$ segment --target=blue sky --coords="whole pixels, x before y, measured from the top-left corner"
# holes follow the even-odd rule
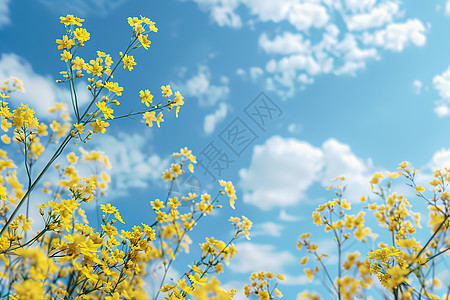
[[[320,280],[310,285],[298,263],[304,254],[295,249],[296,240],[302,232],[309,231],[316,235],[319,246],[330,247],[330,238],[312,224],[311,213],[321,202],[333,199],[333,194],[325,190],[336,176],[343,175],[348,179],[348,199],[358,208],[359,196],[370,193],[369,181],[374,172],[395,170],[404,159],[421,171],[419,179],[426,183],[433,169],[450,165],[450,140],[447,133],[450,123],[450,44],[447,35],[450,24],[450,1],[430,1],[362,0],[296,0],[90,1],[16,1],[0,0],[0,79],[16,76],[23,80],[27,91],[22,100],[34,105],[45,121],[48,108],[56,102],[69,101],[63,87],[54,83],[63,67],[55,41],[65,33],[58,16],[70,13],[85,19],[84,26],[92,35],[82,55],[86,57],[94,57],[96,49],[117,56],[128,41],[130,29],[126,17],[143,15],[156,22],[159,32],[152,36],[150,51],[135,54],[137,65],[132,73],[122,71],[118,77],[125,90],[120,102],[127,110],[139,103],[138,91],[146,88],[158,94],[161,85],[171,84],[186,97],[178,119],[168,116],[160,128],[146,128],[139,118],[112,122],[109,132],[86,147],[104,147],[112,162],[112,188],[109,192],[110,199],[121,211],[130,224],[153,217],[148,201],[163,196],[167,190],[159,175],[170,163],[170,154],[187,145],[197,156],[212,141],[233,161],[220,177],[235,182],[238,198],[236,211],[226,208],[205,222],[194,236],[193,249],[204,235],[213,235],[226,239],[231,233],[226,221],[230,214],[248,216],[254,223],[254,236],[251,241],[241,241],[238,247],[240,253],[221,279],[224,286],[241,285],[252,271],[264,270],[285,273],[289,279],[282,289],[287,299],[294,299],[296,294],[306,289],[320,288]],[[237,156],[221,138],[237,117],[258,136]],[[244,111],[262,92],[281,110],[260,129]],[[198,167],[196,174],[206,192],[216,188]],[[413,195],[400,183],[397,188],[413,199]],[[177,272],[184,272],[180,263]]]

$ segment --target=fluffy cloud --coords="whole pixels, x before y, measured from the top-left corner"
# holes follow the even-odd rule
[[[253,67],[251,68],[250,69],[250,77],[255,81],[261,77],[263,76],[264,72],[261,68],[257,67]]]
[[[388,23],[391,23],[399,11],[399,7],[398,3],[394,2],[384,2],[365,13],[355,14],[345,18],[345,20],[348,30],[353,31],[360,31],[369,29],[374,28],[378,28]]]
[[[450,109],[448,105],[446,104],[440,104],[435,107],[433,111],[441,118],[448,116],[450,113]]]
[[[38,114],[41,117],[49,116],[48,110],[57,102],[66,103],[70,108],[70,95],[68,90],[56,84],[54,79],[48,75],[45,76],[35,73],[30,63],[24,59],[12,53],[8,54],[2,54],[0,61],[0,80],[5,80],[12,76],[18,78],[24,82],[25,94],[19,92],[13,95],[13,97],[17,97],[20,101],[30,105]],[[80,82],[77,86],[79,104],[82,105],[89,100],[89,94],[84,83]]]
[[[218,102],[227,98],[229,91],[228,82],[228,78],[224,77],[220,79],[221,85],[215,85],[211,84],[211,74],[207,66],[199,66],[198,74],[188,79],[183,83],[177,83],[173,84],[177,89],[183,91],[183,97],[197,97],[199,100],[199,105],[204,107],[207,106],[213,106]]]
[[[356,156],[351,150],[349,146],[334,139],[330,139],[324,142],[321,148],[315,147],[306,142],[291,138],[287,139],[279,136],[273,136],[267,140],[264,145],[255,145],[250,165],[247,169],[241,169],[239,173],[240,177],[240,184],[244,193],[243,198],[244,202],[254,205],[263,210],[269,210],[275,207],[285,207],[296,204],[305,199],[306,192],[314,182],[320,183],[323,187],[328,187],[335,182],[330,180],[343,175],[346,179],[346,198],[353,202],[358,202],[361,196],[370,192],[369,180],[373,175],[374,170],[371,160],[364,161]]]
[[[450,149],[442,149],[436,152],[435,152],[433,156],[430,161],[426,164],[425,168],[426,168],[432,171],[439,169],[450,168]]]
[[[371,159],[364,161],[356,156],[351,150],[350,146],[341,143],[334,139],[329,139],[323,143],[322,148],[324,160],[324,171],[321,183],[323,187],[327,187],[335,182],[330,181],[338,176],[343,176],[346,178],[345,183],[347,186],[345,196],[349,201],[358,202],[361,196],[369,194],[371,190],[369,182],[374,171]]]
[[[315,3],[292,3],[288,9],[287,18],[290,23],[299,31],[303,31],[307,30],[312,27],[317,28],[321,28],[325,26],[328,22],[330,18],[325,7],[319,4]]]
[[[299,123],[293,123],[289,124],[288,128],[288,132],[292,133],[296,133],[301,131],[302,129],[302,125]]]
[[[284,267],[289,264],[296,262],[297,258],[291,253],[287,251],[277,251],[275,245],[263,244],[257,244],[250,242],[243,242],[236,245],[236,247],[238,254],[234,257],[229,266],[233,271],[241,273],[259,272],[263,270],[267,272],[281,273]]]
[[[397,52],[401,52],[407,45],[412,43],[416,46],[422,46],[426,44],[425,27],[421,21],[417,19],[413,19],[403,23],[390,24],[384,29],[376,32],[372,34],[367,32],[364,33],[363,40],[364,44],[377,46]]]
[[[259,236],[265,236],[280,237],[281,233],[284,228],[282,225],[272,222],[264,222],[266,223],[257,224],[253,227],[255,227],[252,231],[251,235],[252,237]]]
[[[422,82],[418,80],[414,80],[413,83],[414,92],[417,94],[420,94],[423,86]]]
[[[303,35],[299,34],[295,34],[290,32],[285,32],[281,35],[278,35],[272,40],[269,39],[266,33],[262,33],[259,38],[259,45],[265,52],[270,54],[273,53],[286,55],[296,53],[309,53],[311,49],[311,42],[308,40],[304,40]]]
[[[10,0],[4,0],[0,2],[0,29],[9,24],[10,24],[10,17],[9,4]]]
[[[156,181],[160,179],[164,170],[169,166],[169,158],[162,158],[156,154],[152,154],[145,151],[147,147],[147,138],[141,134],[131,134],[123,132],[119,132],[117,136],[109,135],[101,135],[92,140],[91,147],[86,150],[97,149],[103,151],[108,155],[112,167],[110,171],[111,179],[110,187],[114,192],[109,191],[110,195],[115,197],[127,194],[131,188],[144,188],[148,186],[151,181]],[[102,147],[102,145],[108,145],[108,147]]]
[[[289,215],[286,211],[282,209],[280,212],[279,217],[280,220],[283,221],[289,222],[293,222],[297,221],[301,219],[302,218],[297,216],[291,215]]]
[[[376,0],[345,0],[345,6],[347,10],[349,10],[353,13],[358,13],[367,11],[371,10],[374,6],[376,2]]]
[[[295,139],[284,139],[279,136],[273,136],[263,145],[258,145],[254,147],[251,163],[248,169],[242,169],[239,171],[240,179],[240,185],[244,191],[243,201],[255,205],[262,209],[267,210],[277,206],[287,206],[295,204],[303,197],[306,191],[311,185],[315,181],[319,179],[319,173],[323,166],[323,154],[321,150],[305,142],[302,142]]]
[[[247,17],[249,26],[253,26],[257,22],[261,22],[283,24],[284,31],[273,30],[272,34],[267,28],[259,37],[259,47],[268,55],[264,74],[266,89],[274,92],[284,99],[292,97],[297,89],[304,89],[306,85],[314,82],[314,77],[330,73],[337,75],[355,75],[358,70],[364,69],[369,61],[378,60],[384,50],[402,52],[408,45],[423,46],[426,42],[426,28],[419,19],[405,19],[401,1],[393,0],[378,1],[374,0],[326,0],[322,1],[310,0],[301,1],[295,0],[193,0],[202,8],[213,14],[215,8],[226,11],[221,18],[215,17],[216,21],[220,26],[245,27]],[[344,20],[345,26],[338,27],[332,20]]]
[[[204,122],[204,129],[205,133],[210,134],[214,131],[217,124],[221,122],[226,118],[228,110],[228,106],[224,103],[220,103],[218,108],[214,113],[206,115]]]
[[[202,11],[209,12],[211,20],[217,23],[220,27],[226,26],[235,28],[239,28],[242,26],[242,22],[240,16],[233,11],[240,5],[240,0],[194,0]]]
[[[450,65],[444,72],[435,76],[432,81],[434,89],[438,91],[441,100],[436,101],[436,106],[434,112],[440,117],[444,117],[450,114],[449,108],[450,100]]]

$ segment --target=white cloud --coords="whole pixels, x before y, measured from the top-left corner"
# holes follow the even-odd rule
[[[426,42],[425,32],[426,33],[425,27],[421,21],[417,19],[412,19],[402,23],[395,23],[387,25],[386,29],[380,30],[372,34],[367,32],[365,32],[362,39],[364,44],[377,46],[397,52],[401,52],[410,42],[416,46],[424,46]]]
[[[68,89],[66,89],[67,85],[57,85],[54,79],[49,75],[45,76],[35,73],[30,63],[24,59],[12,53],[8,54],[2,54],[0,61],[0,80],[5,80],[12,76],[18,78],[24,82],[25,93],[16,93],[11,96],[16,97],[21,101],[27,104],[37,112],[39,117],[47,117],[50,115],[48,111],[56,102],[61,102],[66,104],[71,108],[70,95]],[[89,93],[86,88],[86,84],[80,81],[77,85],[78,97],[78,101],[81,106],[89,100]]]
[[[285,275],[285,280],[280,283],[282,285],[308,285],[308,286],[316,284],[316,283],[314,280],[312,283],[306,275],[290,276],[292,275]]]
[[[346,33],[344,39],[340,42],[335,45],[335,49],[343,59],[344,63],[341,67],[337,68],[334,72],[336,75],[347,74],[352,74],[354,75],[357,70],[365,68],[366,64],[366,60],[373,59],[378,59],[379,57],[375,48],[371,48],[363,49],[360,48],[354,34]]]
[[[297,258],[291,253],[287,251],[277,251],[274,245],[266,244],[257,244],[250,242],[243,242],[236,245],[236,249],[238,252],[230,263],[229,268],[238,273],[257,272],[263,270],[266,272],[281,273],[286,265],[296,262]]]
[[[306,85],[314,82],[314,77],[331,73],[338,75],[356,75],[357,71],[366,68],[367,62],[380,59],[383,50],[402,52],[408,45],[423,46],[426,42],[426,34],[429,30],[419,19],[407,19],[401,20],[405,15],[401,1],[393,0],[378,1],[374,0],[301,0],[194,0],[201,7],[206,8],[210,12],[216,7],[226,7],[233,10],[227,15],[238,14],[243,26],[247,23],[250,28],[259,22],[283,24],[284,31],[274,30],[260,35],[258,43],[267,55],[267,62],[265,68],[265,77],[266,89],[274,92],[284,99],[292,97],[297,89],[303,90]],[[342,19],[347,25],[341,33],[337,25],[332,21]],[[219,25],[237,27],[230,21],[226,22],[217,20]],[[313,35],[310,30],[314,29]]]
[[[413,83],[414,92],[417,94],[420,94],[423,86],[422,82],[419,80],[414,80]]]
[[[280,212],[279,217],[280,220],[283,221],[289,222],[293,222],[297,221],[301,219],[301,217],[293,216],[294,215],[289,215],[286,211],[282,209]]]
[[[450,65],[443,73],[435,76],[432,81],[434,89],[438,91],[440,98],[435,104],[436,104],[434,111],[439,117],[444,117],[450,114],[448,105],[450,104]]]
[[[239,28],[242,26],[242,22],[240,16],[233,11],[240,5],[240,0],[193,0],[198,4],[200,9],[204,11],[209,12],[211,20],[215,22],[220,26],[227,26],[235,28]]]
[[[10,16],[9,6],[10,0],[2,0],[4,1],[0,1],[0,29],[7,25],[11,23]]]
[[[282,225],[272,222],[264,222],[266,223],[256,224],[252,230],[251,235],[252,237],[259,236],[265,236],[280,237],[281,233],[284,228]]]
[[[298,81],[306,85],[306,84],[310,84],[314,83],[314,78],[310,77],[307,76],[309,75],[304,74],[300,74],[297,78]]]
[[[388,2],[381,2],[378,6],[374,7],[365,13],[355,14],[344,18],[348,29],[351,31],[360,31],[374,28],[378,28],[393,21],[394,17],[399,11],[399,5],[395,2],[390,1]]]
[[[369,182],[373,175],[374,169],[371,159],[364,161],[356,156],[351,150],[349,146],[334,139],[329,139],[324,142],[321,148],[317,148],[306,142],[291,138],[283,138],[279,136],[273,136],[266,141],[264,145],[255,145],[250,166],[239,171],[240,179],[239,184],[243,190],[243,198],[244,202],[254,205],[263,210],[269,210],[275,207],[285,207],[294,205],[306,199],[305,194],[312,184],[317,182],[326,188],[335,183],[332,179],[338,176],[343,176],[347,179],[343,185],[347,185],[345,196],[350,202],[358,202],[361,196],[369,194],[371,190]]]
[[[445,13],[447,16],[450,15],[450,0],[447,0],[446,4],[445,5]]]
[[[448,105],[446,104],[440,104],[434,108],[434,112],[441,118],[448,116],[450,113],[450,109]]]
[[[272,40],[269,39],[266,33],[262,33],[259,38],[259,46],[267,53],[285,54],[302,53],[309,53],[311,50],[311,42],[308,40],[304,40],[303,35],[299,34],[294,34],[290,32],[285,32],[281,35],[278,35]]]
[[[307,30],[312,27],[321,28],[325,26],[328,22],[330,18],[328,15],[325,7],[319,4],[306,2],[304,3],[297,3],[293,2],[288,9],[287,18],[289,21],[297,30],[302,31]]]
[[[240,16],[235,13],[231,7],[223,6],[221,7],[213,7],[211,11],[211,17],[217,22],[219,26],[224,27],[222,26],[227,26],[231,27],[238,28],[242,26],[242,24]]]
[[[255,81],[261,77],[263,76],[264,72],[261,68],[257,67],[251,67],[249,73],[250,73],[250,77]]]
[[[433,156],[429,162],[424,166],[432,171],[439,169],[450,168],[450,149],[441,149],[433,154]]]
[[[342,175],[346,178],[345,183],[347,186],[345,193],[345,198],[352,202],[359,202],[360,196],[369,194],[371,192],[371,188],[369,182],[373,175],[373,168],[371,160],[365,162],[352,153],[350,146],[342,143],[334,139],[329,139],[322,144],[325,169],[324,167],[324,175],[321,181],[322,187],[328,187],[336,182],[330,180]]]
[[[236,71],[236,75],[244,77],[246,76],[246,71],[243,69],[242,68],[238,68]]]
[[[198,74],[188,79],[183,83],[177,83],[173,84],[178,90],[182,91],[184,97],[197,97],[199,100],[199,105],[204,107],[207,106],[213,106],[218,102],[227,98],[229,93],[228,78],[224,77],[221,78],[221,85],[215,85],[211,84],[211,74],[207,66],[200,65],[199,68]]]
[[[159,181],[163,172],[169,165],[169,158],[162,158],[155,153],[146,152],[148,139],[143,134],[132,134],[123,132],[119,132],[117,136],[109,135],[100,135],[92,140],[92,149],[98,148],[108,156],[112,167],[110,171],[111,178],[110,189],[115,192],[109,191],[109,195],[114,197],[121,196],[128,193],[132,188],[144,188],[148,186],[151,181]],[[108,147],[101,147],[101,145],[108,145]]]
[[[301,131],[302,127],[302,125],[298,123],[292,123],[290,124],[289,124],[288,128],[288,132],[292,133],[296,133],[300,131]]]
[[[279,0],[275,1],[271,0],[248,0],[244,2],[249,9],[251,14],[258,17],[258,19],[264,22],[270,21],[275,22],[280,22],[286,18],[290,3],[297,2],[292,0]]]
[[[376,0],[345,0],[345,5],[347,9],[354,13],[363,12],[370,10],[373,8],[376,2]]]
[[[217,124],[221,122],[226,118],[228,110],[228,106],[224,103],[220,103],[218,108],[214,113],[206,115],[204,122],[204,129],[205,133],[210,134],[214,131]]]
[[[244,192],[243,198],[244,202],[258,206],[260,209],[267,210],[277,206],[283,207],[295,204],[303,197],[305,192],[315,180],[318,180],[319,172],[323,166],[323,152],[318,148],[314,147],[307,143],[299,141],[295,139],[284,139],[279,136],[273,136],[267,140],[264,145],[256,145],[253,150],[253,154],[251,163],[248,169],[242,169],[239,171],[240,179],[240,185]]]

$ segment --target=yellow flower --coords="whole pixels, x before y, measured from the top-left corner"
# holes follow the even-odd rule
[[[142,34],[138,36],[138,38],[142,45],[146,50],[150,47],[151,41],[148,40],[148,35],[142,35]]]
[[[11,143],[11,139],[8,135],[4,134],[1,136],[1,141],[5,144],[9,144]]]
[[[152,121],[157,121],[157,118],[155,116],[156,113],[153,111],[151,112],[145,112],[143,115],[143,117],[146,121],[146,125],[150,127],[152,127],[153,126]]]
[[[12,286],[16,293],[14,298],[18,300],[43,300],[45,295],[44,290],[43,284],[40,281],[32,279],[27,279],[22,282],[13,284]]]
[[[424,189],[421,185],[419,185],[415,188],[417,192],[422,193],[425,191],[425,187]]]
[[[123,88],[119,86],[117,82],[108,82],[103,86],[108,89],[112,92],[116,93],[117,96],[121,96],[122,94]]]
[[[403,162],[399,164],[401,166],[397,169],[402,169],[406,171],[408,171],[408,163],[407,161],[403,161]]]
[[[100,206],[101,210],[105,213],[113,213],[117,211],[117,208],[113,206],[112,207],[110,203],[105,204],[107,205],[101,204]]]
[[[69,49],[76,43],[72,40],[74,39],[69,39],[67,35],[64,35],[62,39],[57,39],[56,42],[58,45],[57,49]]]
[[[376,184],[380,181],[378,180],[385,177],[380,173],[376,172],[370,181],[371,184]]]
[[[96,133],[100,131],[103,135],[106,131],[106,128],[104,127],[108,127],[110,124],[102,120],[100,119],[102,118],[97,118],[95,122],[91,122],[90,125],[90,126],[94,127],[93,132]]]
[[[90,39],[90,34],[86,29],[82,28],[77,28],[76,30],[75,28],[74,34],[75,38],[77,38],[81,44],[86,41]]]
[[[404,248],[414,248],[419,245],[415,238],[411,238],[413,239],[398,239],[397,242],[398,245]]]
[[[79,134],[83,133],[83,132],[85,128],[83,124],[79,124],[78,123],[74,124],[74,127],[77,128]]]
[[[170,97],[173,93],[171,89],[170,85],[165,85],[167,86],[161,86],[162,92],[162,96],[165,97]]]
[[[62,23],[66,25],[75,25],[82,26],[82,24],[81,23],[85,20],[73,16],[73,15],[68,14],[66,17],[60,17],[60,23]]]
[[[124,56],[122,59],[122,60],[124,64],[124,69],[127,68],[129,69],[129,71],[133,70],[133,66],[137,64],[136,63],[134,60],[134,57],[130,55],[131,56],[125,55]]]
[[[86,68],[88,73],[91,73],[96,76],[102,76],[103,68],[103,66],[99,66],[101,65],[97,62],[93,61],[90,61],[91,64],[87,64]]]
[[[108,108],[105,103],[106,102],[100,101],[99,100],[96,104],[96,105],[102,112],[104,114],[105,120],[110,119],[114,119],[114,116],[111,114],[115,111],[111,108]]]
[[[143,21],[136,17],[128,17],[128,19],[127,19],[130,26],[134,27],[141,24]]]
[[[157,122],[158,127],[160,127],[160,123],[165,121],[164,120],[163,117],[162,119],[163,115],[161,111],[158,115],[156,122]]]
[[[400,173],[399,172],[391,173],[387,171],[387,173],[389,177],[394,179],[397,178]]]
[[[13,125],[7,120],[9,119],[3,119],[1,123],[2,130],[5,132],[8,132],[10,127]]]
[[[124,224],[125,224],[125,223],[119,213],[119,211],[116,211],[114,215],[117,220]]]
[[[341,202],[340,206],[344,209],[349,210],[351,209],[351,204],[346,201],[346,199],[343,199]]]
[[[313,271],[309,268],[305,268],[304,271],[306,274],[309,280],[312,280],[314,276],[314,275]]]
[[[69,163],[73,164],[77,163],[79,157],[77,156],[76,155],[74,152],[69,153],[67,156],[66,155],[68,162],[69,160]]]
[[[140,93],[140,97],[142,98],[141,103],[144,103],[148,108],[152,102],[153,96],[154,95],[151,95],[150,91],[146,89],[145,91],[141,90]]]
[[[161,209],[165,207],[164,203],[158,199],[154,200],[156,201],[151,201],[151,205],[153,210],[159,211]]]

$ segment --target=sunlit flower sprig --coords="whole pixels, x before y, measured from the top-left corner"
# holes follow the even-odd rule
[[[247,298],[252,294],[257,295],[259,300],[269,300],[274,299],[277,297],[281,298],[283,295],[277,287],[280,281],[284,281],[285,279],[283,275],[281,274],[274,275],[273,273],[262,271],[258,273],[254,273],[249,277],[252,282],[250,285],[245,284],[244,289],[244,293]],[[275,284],[270,284],[276,280]]]
[[[236,198],[234,186],[231,182],[220,181],[225,190],[212,197],[206,193],[200,196],[190,193],[181,197],[172,197],[163,202],[157,199],[150,204],[155,213],[155,222],[151,224],[142,223],[129,230],[119,229],[125,222],[117,208],[109,203],[99,205],[98,199],[105,194],[111,179],[103,169],[110,167],[108,158],[101,151],[78,149],[82,154],[71,152],[66,155],[66,162],[54,165],[57,175],[52,182],[44,182],[42,193],[52,197],[50,201],[36,206],[44,225],[39,231],[32,227],[32,220],[26,215],[18,213],[24,203],[29,203],[30,195],[73,138],[86,143],[98,133],[105,133],[111,121],[140,114],[150,128],[155,121],[159,127],[163,120],[163,111],[174,109],[177,118],[184,99],[179,91],[173,91],[169,84],[161,86],[161,100],[156,104],[150,90],[143,90],[138,94],[145,109],[118,116],[115,109],[120,103],[116,98],[122,96],[124,89],[118,81],[112,79],[119,66],[132,71],[137,64],[130,51],[142,47],[149,50],[148,32],[158,32],[155,23],[144,17],[128,19],[133,31],[130,43],[124,52],[119,52],[120,59],[114,63],[112,55],[99,51],[94,59],[86,60],[76,54],[90,38],[89,32],[82,27],[84,20],[70,15],[59,18],[65,26],[65,34],[55,42],[67,69],[61,72],[62,78],[58,83],[69,83],[74,122],[65,103],[57,103],[49,110],[53,117],[49,124],[38,121],[33,109],[23,104],[10,106],[4,99],[9,99],[12,92],[24,89],[21,81],[13,78],[0,86],[0,105],[1,128],[4,132],[14,132],[14,141],[23,147],[28,184],[21,183],[16,164],[8,158],[6,150],[0,150],[0,218],[5,223],[0,233],[0,263],[2,277],[9,279],[0,281],[1,295],[14,299],[40,299],[44,297],[51,299],[80,299],[99,298],[110,300],[123,298],[132,299],[142,299],[145,295],[142,279],[146,272],[148,263],[162,260],[166,274],[177,253],[189,250],[190,239],[187,233],[192,230],[199,220],[222,206],[218,203],[220,196],[227,194],[233,209]],[[185,285],[190,284],[190,294],[197,299],[228,299],[237,292],[233,289],[227,292],[220,288],[220,283],[215,277],[203,278],[193,269]],[[212,267],[217,274],[222,272],[222,261],[228,262],[236,252],[233,243],[226,244],[211,237],[208,242],[216,250],[198,266],[206,267],[205,274]],[[170,180],[183,173],[182,166],[188,162],[189,171],[194,172],[195,156],[185,147],[176,156],[182,160],[171,166]],[[88,88],[92,98],[81,110],[75,81],[88,76]],[[53,144],[57,149],[35,177],[31,171],[34,162],[41,156],[49,144]],[[248,234],[252,224],[246,217],[232,221],[236,232],[231,240]],[[96,200],[98,220],[91,226],[84,208]],[[89,175],[79,172],[78,167],[81,162],[95,165]],[[183,200],[188,204],[189,212],[182,214],[179,210]],[[11,138],[6,135],[1,138],[7,144]],[[47,143],[40,142],[47,135]]]
[[[163,262],[164,274],[157,297],[160,292],[168,294],[168,299],[183,299],[188,295],[196,295],[201,292],[208,279],[207,275],[212,267],[216,273],[222,272],[222,261],[228,264],[229,260],[237,252],[232,242],[241,235],[248,235],[252,224],[250,220],[244,217],[242,222],[238,219],[234,218],[230,219],[235,227],[235,234],[231,240],[226,244],[222,241],[216,240],[214,237],[208,238],[206,243],[201,244],[202,254],[200,258],[194,265],[189,272],[185,273],[186,279],[182,278],[174,284],[163,284],[170,266],[174,260],[177,253],[183,249],[187,253],[191,241],[187,233],[192,230],[198,223],[201,218],[211,213],[215,209],[223,207],[219,203],[219,196],[224,194],[220,190],[213,199],[210,194],[205,193],[200,196],[193,193],[181,197],[181,202],[178,197],[168,198],[167,204],[159,199],[151,201],[151,205],[156,214],[158,223],[155,223],[157,240],[160,240],[161,258]],[[173,154],[174,157],[181,157],[182,162],[179,164],[173,164],[171,168],[165,172],[163,178],[167,180],[174,180],[166,174],[172,174],[176,177],[184,171],[180,168],[185,161],[196,162],[196,158],[192,155],[191,151],[186,148],[182,148],[179,152]],[[182,215],[177,208],[182,206],[182,201],[186,202],[188,207],[188,212]],[[227,295],[229,294],[217,291],[221,295]],[[209,293],[202,292],[201,295],[209,295]],[[216,293],[212,290],[208,292]],[[209,280],[215,280],[213,277]]]
[[[434,288],[436,279],[434,275],[436,266],[434,259],[449,252],[450,244],[445,237],[450,226],[449,217],[449,204],[446,190],[449,177],[448,169],[434,171],[434,179],[428,183],[432,187],[428,190],[434,194],[431,198],[426,197],[426,189],[415,182],[416,169],[410,169],[408,162],[404,161],[399,165],[400,172],[387,174],[394,179],[400,175],[409,180],[406,184],[415,190],[416,196],[426,201],[430,214],[431,236],[423,246],[412,236],[420,227],[420,214],[410,210],[411,204],[401,195],[395,193],[388,195],[391,185],[390,181],[385,189],[379,186],[379,191],[374,192],[383,200],[382,206],[375,203],[369,204],[369,209],[374,210],[379,223],[391,232],[393,245],[389,247],[385,244],[380,244],[380,249],[370,252],[368,258],[375,261],[371,263],[371,269],[378,277],[380,282],[389,289],[393,290],[394,296],[401,296],[406,299],[411,299],[415,296],[422,295],[434,299],[438,299],[432,292]],[[421,287],[417,288],[412,286],[412,282],[407,278],[411,274],[415,274],[415,278]],[[425,280],[429,274],[433,274],[432,282]],[[429,263],[433,262],[430,269]],[[444,236],[439,240],[438,236]],[[379,178],[383,178],[382,174]]]

